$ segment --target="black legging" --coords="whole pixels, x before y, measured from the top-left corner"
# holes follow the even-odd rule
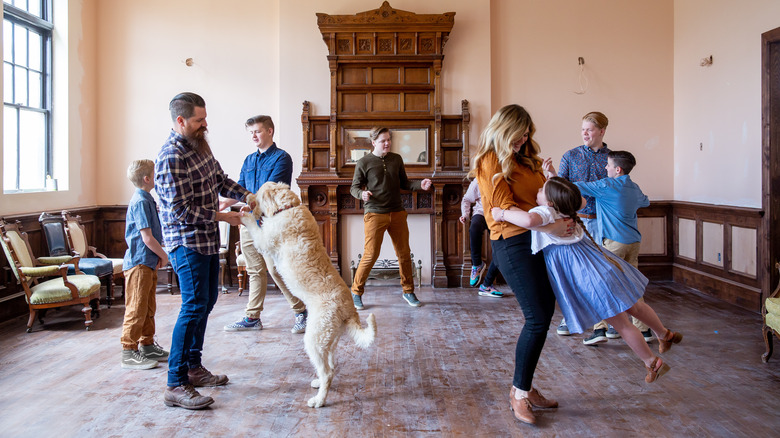
[[[521,390],[527,391],[531,389],[533,377],[548,331],[555,307],[555,297],[548,280],[543,253],[531,254],[531,232],[526,232],[516,236],[492,241],[493,259],[517,299],[523,313],[525,322],[517,342],[513,385]]]
[[[479,214],[472,215],[469,231],[471,258],[472,266],[479,266],[483,263],[482,252],[482,240],[484,232],[488,230],[488,226],[483,215]],[[487,286],[491,286],[499,271],[496,264],[497,263],[491,262],[482,283]]]

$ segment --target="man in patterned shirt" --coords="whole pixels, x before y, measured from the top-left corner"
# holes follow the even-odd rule
[[[584,144],[568,151],[563,155],[557,175],[573,182],[591,182],[608,177],[606,167],[610,151],[603,139],[608,123],[608,119],[602,112],[591,112],[582,117],[582,128],[581,133]],[[601,244],[601,235],[596,216],[596,206],[594,197],[585,196],[587,203],[585,207],[578,211],[578,215],[596,243]],[[565,336],[571,335],[564,318],[557,328],[557,334]],[[601,342],[606,341],[604,336]],[[595,327],[599,327],[600,323]]]
[[[608,119],[602,112],[590,112],[582,117],[582,128],[581,133],[584,144],[567,151],[561,159],[558,175],[572,182],[591,182],[608,177],[606,168],[610,151],[603,139],[608,123]],[[603,238],[596,214],[596,200],[591,196],[583,195],[587,202],[586,206],[578,211],[578,215],[597,244],[602,245]],[[582,341],[586,345],[593,345],[605,342],[610,338],[620,338],[619,333],[604,321],[600,321],[593,328],[593,333]],[[564,336],[571,335],[564,318],[557,328],[557,334]],[[648,327],[634,318],[633,323],[644,333],[648,333]],[[646,336],[645,341],[652,342],[650,338]]]
[[[155,182],[159,200],[164,245],[179,282],[182,304],[173,331],[168,366],[168,380],[163,402],[168,406],[177,406],[189,409],[201,409],[215,402],[211,397],[200,395],[194,387],[225,385],[228,381],[228,376],[211,374],[201,363],[201,354],[208,317],[218,297],[219,245],[218,221],[225,221],[237,227],[240,223],[240,212],[219,212],[219,196],[245,201],[249,192],[228,177],[214,157],[205,136],[207,129],[205,102],[198,94],[186,92],[174,96],[169,106],[173,123],[173,129],[158,155],[155,166]]]

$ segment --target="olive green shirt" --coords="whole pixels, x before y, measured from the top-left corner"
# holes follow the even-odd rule
[[[390,152],[384,157],[379,157],[372,153],[365,155],[356,164],[350,192],[356,199],[361,199],[362,192],[366,190],[372,193],[364,207],[366,213],[390,213],[404,210],[401,198],[401,190],[422,190],[421,181],[412,182],[407,177],[402,157],[397,154]]]

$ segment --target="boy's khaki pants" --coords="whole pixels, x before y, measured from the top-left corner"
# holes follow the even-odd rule
[[[641,242],[637,242],[630,244],[624,244],[610,239],[604,238],[603,241],[603,247],[638,269],[638,257]],[[645,324],[634,317],[631,317],[633,324],[642,332],[646,331],[650,328]],[[601,321],[594,326],[594,331],[597,329],[607,329],[608,325],[605,321]],[[643,297],[638,300],[643,302]]]
[[[122,333],[120,340],[123,350],[138,350],[138,344],[145,345],[150,345],[154,343],[155,327],[156,299],[157,271],[144,265],[138,265],[124,272],[125,282],[125,312]]]

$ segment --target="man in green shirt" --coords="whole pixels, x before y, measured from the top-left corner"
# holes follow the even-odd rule
[[[356,165],[350,192],[356,198],[364,201],[364,220],[365,242],[363,256],[356,271],[352,286],[353,302],[358,311],[364,309],[362,299],[365,283],[379,255],[385,231],[390,235],[398,260],[404,299],[410,306],[417,307],[422,305],[414,293],[413,270],[406,213],[401,200],[401,190],[429,190],[432,184],[431,179],[424,179],[419,182],[412,182],[407,178],[402,157],[395,153],[390,152],[391,142],[391,132],[387,127],[380,128],[376,127],[371,130],[369,135],[374,149],[358,161]]]

